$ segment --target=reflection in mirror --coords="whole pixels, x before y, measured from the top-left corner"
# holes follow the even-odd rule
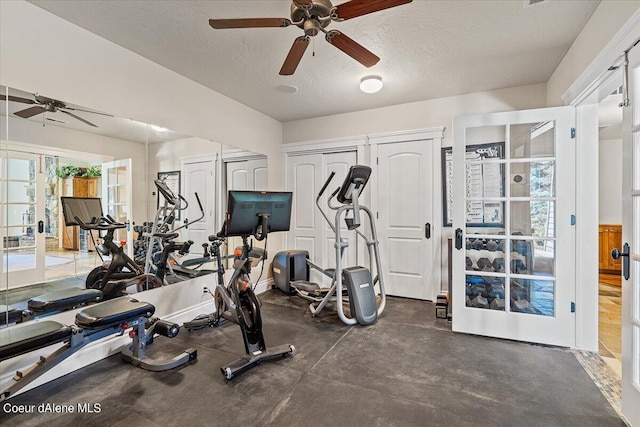
[[[181,171],[184,166],[181,161],[185,153],[217,157],[219,145],[132,120],[126,119],[30,92],[0,86],[1,143],[0,150],[0,236],[0,302],[2,313],[0,325],[28,319],[29,300],[48,293],[71,289],[84,290],[89,280],[91,287],[100,288],[105,273],[103,263],[109,261],[113,252],[125,242],[123,250],[133,261],[142,261],[131,268],[123,267],[123,274],[144,272],[146,258],[137,256],[143,234],[133,232],[137,227],[153,221],[157,207],[153,180],[161,170]],[[105,241],[107,232],[65,225],[60,197],[99,198],[103,213],[125,226],[114,230],[110,252]],[[216,190],[213,174],[200,191],[208,222],[200,232],[205,238],[214,228]],[[192,211],[187,211],[171,227],[183,226],[180,238],[192,238],[184,235],[198,229],[195,224],[184,227],[185,220],[197,219]],[[159,284],[147,279],[126,288],[126,292],[135,292]]]
[[[222,152],[221,173],[221,192],[223,196],[221,202],[222,211],[224,214],[227,210],[227,195],[229,190],[237,190],[260,191],[268,189],[268,181],[267,160],[266,156],[260,154],[234,148],[227,146],[223,146]],[[233,255],[234,249],[241,246],[241,238],[235,237],[227,240],[224,252],[227,258],[227,268],[231,268],[233,261]],[[265,249],[266,242],[259,242],[253,241],[254,254],[254,258],[266,258]]]

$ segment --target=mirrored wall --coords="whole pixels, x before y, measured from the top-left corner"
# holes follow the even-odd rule
[[[77,198],[87,199],[85,212],[90,219],[96,210],[124,226],[112,231],[112,243],[122,248],[147,275],[158,276],[157,257],[147,256],[151,232],[179,232],[176,242],[194,241],[187,254],[176,253],[172,265],[187,269],[180,278],[170,269],[164,269],[164,278],[139,290],[171,283],[216,269],[208,237],[218,232],[223,224],[228,190],[262,190],[267,188],[267,157],[202,138],[181,134],[172,130],[76,105],[41,94],[0,86],[0,254],[0,309],[3,313],[0,326],[29,319],[20,317],[29,307],[29,300],[51,292],[73,288],[86,289],[89,274],[98,271],[97,276],[89,279],[100,280],[99,268],[110,261],[109,252],[104,250],[106,232],[84,230],[64,215],[70,202],[76,203]],[[223,257],[232,254],[237,242],[229,239],[222,248]],[[162,191],[170,188],[169,201]]]

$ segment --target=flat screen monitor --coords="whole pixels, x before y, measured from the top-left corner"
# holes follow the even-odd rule
[[[61,197],[62,206],[65,223],[66,226],[74,226],[79,225],[75,218],[78,217],[83,222],[88,224],[93,222],[104,215],[103,214],[100,198],[86,197]]]
[[[227,217],[223,231],[226,236],[243,236],[273,232],[290,230],[290,224],[292,201],[292,192],[242,191],[229,190],[228,195],[228,208]],[[268,214],[267,230],[259,230],[261,219],[260,214]]]

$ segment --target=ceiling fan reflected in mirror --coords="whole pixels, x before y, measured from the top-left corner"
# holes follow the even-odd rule
[[[0,95],[0,100],[4,101],[6,100],[26,104],[34,105],[34,106],[12,113],[15,115],[24,118],[29,118],[45,112],[60,112],[68,115],[92,127],[98,127],[98,126],[83,118],[69,111],[79,111],[111,117],[114,117],[109,114],[93,111],[67,106],[64,102],[36,94],[33,94],[34,99],[25,98],[9,95],[8,96]]]
[[[380,58],[338,30],[325,30],[332,21],[342,21],[412,2],[412,0],[352,0],[333,7],[331,0],[293,0],[291,6],[291,19],[283,18],[249,18],[227,19],[210,19],[209,24],[215,29],[250,28],[283,27],[295,25],[303,29],[305,34],[295,39],[280,71],[279,75],[293,75],[312,37],[323,32],[327,41],[366,67],[370,67],[376,64]]]

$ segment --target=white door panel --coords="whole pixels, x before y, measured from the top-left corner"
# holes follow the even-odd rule
[[[623,139],[623,242],[628,243],[628,256],[623,259],[623,264],[628,264],[629,274],[627,279],[623,277],[622,284],[622,411],[631,426],[640,426],[640,234],[640,52],[632,51],[629,55],[629,93],[630,105],[624,108]]]
[[[379,216],[377,224],[381,255],[385,273],[385,286],[387,294],[420,299],[433,299],[434,287],[432,280],[433,258],[433,240],[427,238],[425,229],[428,223],[433,223],[432,188],[432,149],[430,140],[377,144],[378,170],[378,192]]]
[[[40,283],[45,280],[45,232],[39,230],[39,222],[45,223],[45,206],[44,173],[40,170],[45,158],[35,154],[8,151],[7,156],[0,160],[0,249],[2,256],[0,260],[2,267],[0,271],[8,273],[0,275],[0,282],[3,289],[23,286],[29,284]]]
[[[125,248],[128,255],[133,258],[133,228],[131,224],[132,220],[132,204],[133,196],[131,192],[132,186],[132,159],[121,159],[102,164],[102,199],[104,212],[114,218],[117,222],[126,223],[128,227],[115,230],[114,237],[114,241],[125,241],[130,243]]]
[[[573,129],[576,114],[571,106],[543,109],[458,117],[454,119],[453,171],[454,193],[453,217],[454,247],[452,256],[453,268],[453,331],[561,346],[575,346],[575,316],[572,311],[575,292],[575,221],[571,219],[575,211],[575,143]],[[508,178],[517,173],[527,179],[515,182]]]
[[[197,193],[204,210],[205,215],[203,219],[190,225],[185,229],[181,230],[182,238],[186,240],[191,240],[194,242],[192,255],[198,255],[200,252],[199,248],[204,243],[208,242],[208,236],[214,233],[214,217],[215,185],[214,170],[215,166],[213,160],[209,160],[183,164],[184,183],[182,196],[187,200],[188,206],[186,210],[181,211],[181,221],[175,227],[183,225],[185,221],[189,222],[200,218],[202,214],[195,195]]]
[[[341,185],[350,166],[356,164],[357,156],[355,151],[337,153],[321,154],[312,154],[289,157],[287,161],[287,189],[293,192],[293,200],[291,229],[288,235],[288,249],[295,249],[308,250],[311,261],[324,268],[331,268],[335,266],[334,234],[318,210],[315,200],[322,186],[332,171],[336,173],[319,205],[327,212],[329,219],[333,221],[334,212],[327,208],[326,201],[333,191]],[[342,225],[343,233],[350,245],[344,254],[345,266],[357,265],[357,247],[350,242],[354,241],[352,232],[347,233],[346,226]],[[311,270],[310,280],[328,286],[331,280],[314,270]]]

